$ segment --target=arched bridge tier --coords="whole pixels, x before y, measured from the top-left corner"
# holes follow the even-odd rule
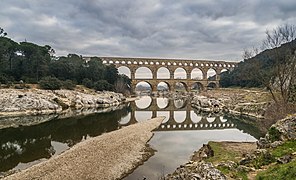
[[[163,59],[141,58],[133,58],[111,57],[100,57],[104,64],[114,64],[118,68],[122,66],[129,68],[131,75],[132,84],[134,89],[137,83],[144,81],[150,84],[153,91],[157,91],[157,87],[158,83],[163,82],[167,83],[170,87],[170,91],[174,91],[174,84],[180,82],[186,85],[188,91],[193,83],[197,83],[201,84],[204,88],[213,83],[218,87],[219,87],[220,74],[225,70],[230,71],[234,69],[237,65],[237,62],[231,62],[215,60],[196,60],[174,59]],[[138,68],[142,67],[148,68],[152,73],[152,79],[140,79],[135,77],[135,74]],[[160,68],[166,68],[169,72],[169,79],[160,79],[157,77],[157,73]],[[186,74],[186,78],[180,79],[175,78],[174,75],[175,70],[179,68],[184,69]],[[202,79],[192,79],[191,74],[195,68],[201,71],[202,75]],[[207,72],[211,69],[215,71],[216,76],[210,80],[209,80],[207,76]]]

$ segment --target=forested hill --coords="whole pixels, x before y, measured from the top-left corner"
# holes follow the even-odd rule
[[[103,64],[100,58],[96,57],[92,57],[90,61],[85,61],[81,56],[74,54],[70,54],[64,57],[54,57],[54,51],[49,45],[42,46],[29,42],[16,42],[9,38],[0,36],[0,84],[7,84],[7,85],[21,82],[34,84],[42,82],[48,84],[43,88],[52,89],[59,89],[63,85],[67,88],[71,88],[77,84],[81,84],[97,90],[114,90],[121,91],[124,89],[124,85],[130,84],[129,78],[123,75],[119,75],[117,69],[113,66],[107,66]]]
[[[276,71],[278,70],[276,66],[279,64],[283,64],[283,65],[287,62],[286,59],[295,54],[296,46],[296,40],[283,44],[280,47],[263,51],[252,58],[246,59],[238,64],[238,67],[234,70],[230,72],[225,72],[221,74],[221,78],[220,83],[222,87],[229,87],[233,86],[244,87],[266,87],[265,83],[276,77]]]

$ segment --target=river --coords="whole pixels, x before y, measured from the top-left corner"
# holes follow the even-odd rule
[[[24,169],[61,153],[77,143],[82,141],[90,137],[98,136],[104,133],[116,130],[125,126],[150,119],[151,117],[162,116],[166,117],[161,126],[154,131],[154,135],[149,142],[150,146],[156,150],[155,155],[138,168],[124,179],[142,179],[145,177],[148,179],[158,179],[165,174],[172,172],[180,165],[188,161],[193,152],[209,141],[256,141],[260,136],[258,129],[238,119],[234,119],[222,114],[202,113],[191,107],[188,99],[184,99],[152,98],[148,96],[143,96],[138,100],[128,103],[114,111],[101,113],[95,113],[67,118],[54,117],[52,120],[30,126],[13,127],[0,129],[0,172],[5,172],[9,170],[15,170]]]

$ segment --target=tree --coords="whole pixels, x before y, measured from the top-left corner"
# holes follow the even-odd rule
[[[114,87],[115,91],[121,93],[126,94],[131,92],[131,79],[125,75],[123,74],[121,74],[115,83]]]
[[[116,66],[112,64],[108,66],[106,66],[105,79],[106,79],[108,83],[113,84],[115,83],[118,78],[118,71],[116,67],[114,67]]]
[[[267,30],[266,33],[266,38],[263,42],[263,48],[268,49],[274,49],[268,54],[268,58],[273,60],[273,65],[270,70],[270,74],[265,75],[265,74],[262,75],[265,85],[272,95],[276,102],[283,101],[281,102],[287,103],[292,92],[291,87],[295,85],[296,71],[296,62],[295,51],[296,53],[295,41],[293,42],[292,41],[295,40],[296,35],[296,28],[294,25],[290,25],[286,24],[287,25],[279,26],[271,31]],[[280,91],[280,96],[275,96],[275,91]],[[287,43],[285,48],[279,48],[285,44],[283,43]],[[292,42],[293,43],[288,43],[288,42]]]
[[[0,37],[4,37],[8,35],[7,34],[4,30],[4,29],[0,27]]]

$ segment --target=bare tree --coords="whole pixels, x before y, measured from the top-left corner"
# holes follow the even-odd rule
[[[4,37],[8,35],[7,34],[4,30],[4,29],[0,27],[0,37]]]
[[[286,24],[287,25],[279,26],[271,31],[267,30],[266,33],[266,38],[263,42],[263,49],[274,49],[269,53],[270,59],[274,60],[273,68],[270,70],[273,72],[272,75],[265,84],[268,89],[271,93],[273,97],[276,102],[283,101],[281,102],[287,103],[291,92],[291,87],[294,85],[296,76],[296,62],[295,51],[296,47],[291,44],[286,45],[286,47],[281,49],[282,48],[278,48],[285,43],[295,40],[296,32],[296,28],[294,25],[290,25]],[[275,92],[280,91],[280,96],[275,96]]]
[[[252,49],[244,49],[242,57],[244,59],[249,59],[257,55],[258,53],[259,55],[259,49],[254,46],[253,47]]]

